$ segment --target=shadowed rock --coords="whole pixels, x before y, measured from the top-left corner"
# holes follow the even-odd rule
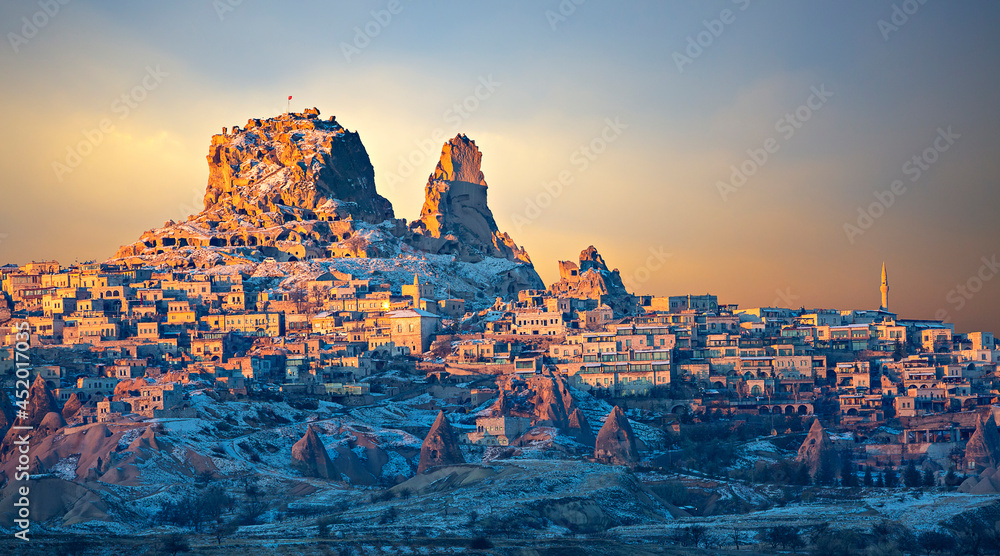
[[[73,393],[67,400],[62,409],[62,415],[64,419],[70,419],[77,414],[83,405],[78,396],[77,393]]]
[[[61,414],[54,411],[45,415],[37,428],[40,435],[45,436],[51,435],[67,425]]]
[[[417,472],[422,474],[427,468],[443,465],[448,465],[466,463],[460,449],[457,436],[442,410],[438,415],[422,444]]]
[[[291,452],[293,468],[299,470],[304,476],[328,479],[335,478],[332,462],[323,444],[313,426],[311,424],[302,438],[293,445]]]
[[[796,461],[806,464],[809,468],[811,474],[815,474],[822,462],[823,458],[835,453],[829,436],[818,419],[814,419],[808,434],[800,446],[797,454]]]
[[[7,395],[0,395],[0,437],[4,437],[14,422],[15,418],[15,410]]]
[[[638,453],[634,433],[627,418],[619,407],[615,406],[606,419],[598,434],[595,444],[594,456],[597,461],[618,465],[631,465],[638,461]]]
[[[996,467],[1000,462],[1000,433],[998,433],[996,422],[991,414],[985,421],[980,417],[977,421],[976,429],[966,445],[965,456],[967,462],[973,462],[980,467]]]
[[[595,442],[594,436],[589,424],[584,415],[578,408],[574,408],[568,419],[567,431],[572,435],[576,437],[579,442],[583,444],[590,444]]]
[[[28,421],[31,426],[36,427],[41,424],[42,421],[49,412],[59,412],[58,405],[52,393],[47,384],[39,374],[29,389],[28,408]]]

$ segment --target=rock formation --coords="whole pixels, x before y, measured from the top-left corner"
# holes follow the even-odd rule
[[[529,419],[532,426],[552,427],[586,445],[592,444],[594,440],[593,433],[586,419],[577,407],[568,385],[567,379],[561,375],[546,374],[529,377],[523,381],[511,375],[498,383],[500,394],[489,410],[493,416],[512,415]]]
[[[6,436],[7,432],[14,422],[16,413],[14,408],[9,398],[6,394],[0,395],[0,439]]]
[[[38,427],[49,412],[59,412],[58,405],[52,393],[47,384],[39,374],[29,389],[28,406],[28,421],[31,426]]]
[[[623,283],[618,269],[609,270],[603,259],[594,246],[590,246],[581,252],[578,264],[571,261],[559,261],[560,280],[552,284],[549,289],[556,296],[580,299],[591,299],[610,306],[616,315],[629,315],[635,313],[637,299],[627,291]]]
[[[997,476],[997,470],[993,467],[987,467],[980,472],[978,476],[971,476],[967,478],[958,486],[958,491],[971,494],[987,495],[1000,493],[1000,477]]]
[[[78,396],[77,393],[73,393],[67,400],[62,409],[62,415],[64,419],[71,419],[80,410],[83,405]]]
[[[212,248],[216,257],[204,256],[195,259],[210,265],[271,257],[281,260],[334,256],[366,257],[372,254],[366,241],[357,236],[357,222],[376,224],[393,220],[392,204],[376,192],[373,167],[358,134],[345,129],[332,118],[322,121],[316,108],[300,114],[286,114],[265,120],[251,119],[242,130],[237,126],[212,137],[208,155],[209,177],[204,200],[204,210],[181,223],[169,222],[162,228],[146,232],[137,243],[120,248],[115,257],[129,260],[135,257],[150,258],[162,253],[169,255],[189,254],[198,249]]]
[[[384,466],[390,461],[390,455],[370,435],[355,428],[342,425],[337,432],[342,438],[332,450],[333,457],[332,466],[336,477],[344,478],[354,485],[373,485],[378,483]],[[385,480],[396,480],[399,478],[390,476]]]
[[[464,135],[459,135],[444,144],[440,159],[425,188],[425,201],[421,210],[420,219],[411,224],[415,245],[430,252],[456,254],[463,260],[474,261],[490,256],[526,263],[531,263],[527,253],[516,245],[508,235],[499,231],[493,215],[487,204],[487,193],[488,187],[480,167],[482,154],[474,142]]]
[[[836,454],[829,436],[818,419],[814,419],[806,438],[800,446],[797,454],[796,461],[807,465],[811,474],[815,474],[819,468],[824,457],[829,457]]]
[[[328,479],[340,479],[339,475],[335,474],[331,460],[313,425],[309,425],[304,436],[291,447],[292,467],[301,472],[304,476]]]
[[[66,422],[60,413],[53,410],[45,415],[37,427],[37,431],[39,431],[42,436],[47,436],[54,433],[65,426],[66,426]]]
[[[627,418],[619,407],[615,406],[606,419],[598,434],[595,444],[594,457],[599,462],[617,465],[632,465],[638,461],[638,453],[635,436]]]
[[[251,119],[243,130],[234,126],[231,132],[213,136],[208,156],[210,175],[204,201],[206,211],[212,211],[221,216],[244,215],[259,222],[266,221],[268,213],[283,218],[287,213],[300,217],[310,210],[329,217],[336,216],[377,223],[393,218],[391,203],[376,192],[373,167],[358,134],[347,130],[332,117],[325,121],[319,118],[320,111],[314,108],[301,114],[286,114],[267,120]]]
[[[528,384],[534,394],[528,401],[534,409],[531,419],[533,425],[552,426],[565,429],[569,422],[569,414],[576,407],[565,383],[565,378],[551,375],[541,375],[529,377]]]
[[[482,304],[498,295],[511,299],[522,289],[545,288],[526,252],[500,231],[486,202],[486,185],[479,167],[481,153],[472,141],[460,135],[445,145],[441,158],[428,183],[422,216],[408,228],[405,221],[396,219],[391,204],[377,192],[372,164],[358,134],[345,129],[333,118],[322,120],[316,108],[266,119],[250,119],[243,129],[236,126],[212,137],[208,155],[209,177],[203,203],[185,222],[168,221],[163,227],[144,232],[137,242],[121,247],[109,263],[181,268],[209,268],[221,265],[271,266],[306,261],[327,261],[311,269],[321,272],[335,270],[337,259],[390,259],[410,261],[427,260],[427,255],[446,255],[429,261],[450,281],[451,294],[465,296],[466,302]]]
[[[589,444],[595,441],[591,428],[583,413],[578,408],[574,408],[570,414],[568,419],[567,430],[583,444]]]
[[[965,454],[966,461],[974,464],[978,467],[997,467],[1000,463],[1000,433],[997,429],[997,425],[992,414],[986,420],[978,419],[976,429],[966,445]]]
[[[458,438],[442,410],[438,415],[422,444],[417,473],[422,473],[429,468],[444,465],[449,465],[465,463],[464,457],[460,449]]]

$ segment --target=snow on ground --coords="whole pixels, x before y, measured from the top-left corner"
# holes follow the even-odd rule
[[[596,398],[588,392],[570,387],[571,395],[587,420],[596,436],[613,407],[607,401]],[[638,439],[651,449],[663,445],[663,433],[659,429],[634,420],[629,419],[630,424]]]

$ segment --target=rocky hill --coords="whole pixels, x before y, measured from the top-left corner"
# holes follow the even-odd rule
[[[571,261],[559,261],[560,280],[550,285],[550,290],[554,295],[581,299],[595,299],[610,306],[618,314],[633,314],[637,306],[635,297],[626,290],[618,269],[610,270],[595,247],[592,245],[581,252],[578,264]]]
[[[425,250],[437,253],[457,253],[465,260],[474,260],[488,256],[505,258],[530,264],[530,259],[525,251],[517,246],[507,234],[499,231],[493,215],[487,204],[487,184],[480,167],[482,154],[474,142],[464,135],[458,135],[444,145],[440,159],[434,173],[429,177],[420,219],[410,224],[414,234],[414,244]]]
[[[302,268],[285,264],[305,261],[320,263],[310,270],[340,270],[362,277],[399,268],[412,279],[414,272],[451,290],[474,296],[466,302],[492,302],[494,296],[511,297],[520,289],[544,287],[526,252],[499,230],[486,201],[486,182],[480,169],[481,153],[473,141],[461,134],[444,145],[441,158],[429,180],[421,217],[408,226],[405,220],[396,219],[390,202],[377,192],[373,166],[358,133],[347,130],[332,117],[324,121],[316,108],[271,118],[249,120],[243,128],[236,126],[212,137],[207,158],[209,173],[203,210],[182,222],[167,221],[163,227],[144,232],[137,242],[121,247],[112,260],[132,266],[148,265],[207,270],[220,266],[245,265],[238,271],[253,274],[260,263],[277,264],[287,276]]]

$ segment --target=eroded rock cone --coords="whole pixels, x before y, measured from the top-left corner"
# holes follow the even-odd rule
[[[584,444],[589,444],[595,441],[591,428],[583,413],[576,407],[569,416],[567,429],[570,434],[576,437],[578,441]]]
[[[15,419],[15,410],[7,395],[0,395],[0,437],[5,436],[7,432],[13,424]]]
[[[530,264],[530,259],[525,251],[516,245],[509,235],[499,231],[494,217],[487,203],[488,187],[481,169],[482,154],[474,142],[464,135],[458,135],[443,145],[440,159],[425,188],[425,201],[422,207],[420,218],[412,223],[411,228],[416,234],[414,239],[422,248],[435,252],[457,254],[461,260],[477,261],[487,255]],[[529,279],[535,285],[543,283],[531,267]]]
[[[417,472],[421,473],[431,467],[466,463],[460,449],[458,438],[442,410],[438,415],[422,444]]]
[[[568,391],[561,382],[562,379],[552,376],[544,376],[540,377],[533,377],[529,384],[534,390],[532,401],[534,407],[533,424],[556,427],[564,430],[568,425],[568,409],[572,404],[572,399]]]
[[[42,421],[49,412],[59,412],[58,405],[51,391],[43,378],[39,374],[29,389],[28,410],[28,418],[30,426],[37,427]]]
[[[41,436],[48,436],[54,433],[60,429],[66,426],[66,422],[60,413],[54,411],[45,415],[37,428]]]
[[[77,393],[73,393],[67,400],[62,409],[62,415],[64,419],[70,419],[76,415],[82,407],[82,403],[78,397]]]
[[[303,437],[292,446],[291,454],[293,467],[301,472],[304,476],[328,479],[335,478],[332,462],[323,444],[313,426],[311,424]]]
[[[810,473],[815,473],[820,466],[822,460],[825,455],[834,451],[831,441],[819,419],[815,419],[811,426],[808,434],[799,449],[797,454],[796,461],[805,464],[809,467]]]
[[[638,461],[638,452],[634,433],[627,418],[619,407],[615,406],[606,419],[598,434],[595,444],[594,457],[601,462],[618,465],[631,465]]]
[[[1000,462],[1000,434],[997,430],[996,422],[991,414],[985,421],[981,418],[977,420],[976,429],[966,445],[965,456],[967,462],[972,462],[981,467],[996,467]]]

